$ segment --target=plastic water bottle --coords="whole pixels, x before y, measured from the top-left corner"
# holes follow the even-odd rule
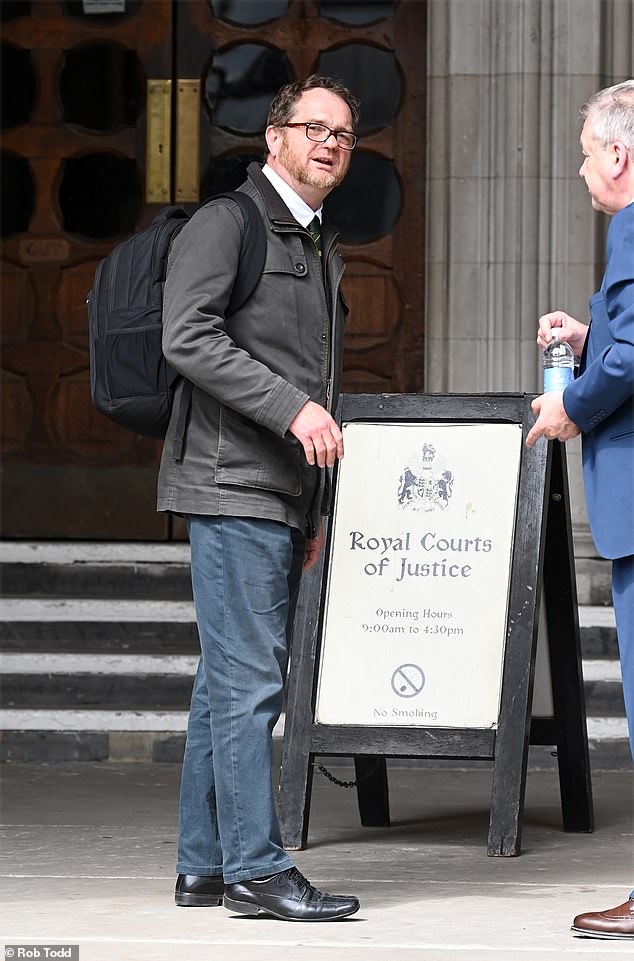
[[[554,339],[545,349],[543,355],[543,392],[556,391],[563,391],[574,378],[574,372],[575,360],[573,350],[567,342]]]

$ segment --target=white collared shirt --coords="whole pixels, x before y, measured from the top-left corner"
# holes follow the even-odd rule
[[[316,214],[321,224],[322,216],[322,205],[315,212],[268,164],[265,164],[262,171],[279,194],[293,216],[303,227],[307,227],[312,221]]]

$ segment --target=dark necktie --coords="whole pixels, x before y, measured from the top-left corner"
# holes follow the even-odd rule
[[[319,219],[316,215],[307,227],[307,228],[314,242],[321,259],[322,256],[322,248],[321,227]]]

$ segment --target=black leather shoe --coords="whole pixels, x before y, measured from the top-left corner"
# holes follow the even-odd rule
[[[293,867],[270,877],[227,884],[225,888],[224,906],[239,913],[251,915],[269,915],[283,920],[306,921],[327,921],[345,917],[359,910],[359,902],[355,896],[334,896],[320,892],[309,883],[297,869]]]
[[[224,883],[222,875],[212,876],[182,875],[178,874],[175,890],[175,901],[177,906],[197,906],[201,907],[218,906],[222,903],[224,891]]]

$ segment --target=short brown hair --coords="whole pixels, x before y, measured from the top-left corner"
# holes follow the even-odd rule
[[[303,80],[289,83],[280,89],[271,102],[267,118],[266,126],[282,127],[291,120],[295,106],[303,94],[309,90],[321,88],[328,90],[340,97],[344,100],[351,112],[353,131],[357,129],[360,117],[360,102],[342,82],[333,78],[317,74],[313,74]]]

